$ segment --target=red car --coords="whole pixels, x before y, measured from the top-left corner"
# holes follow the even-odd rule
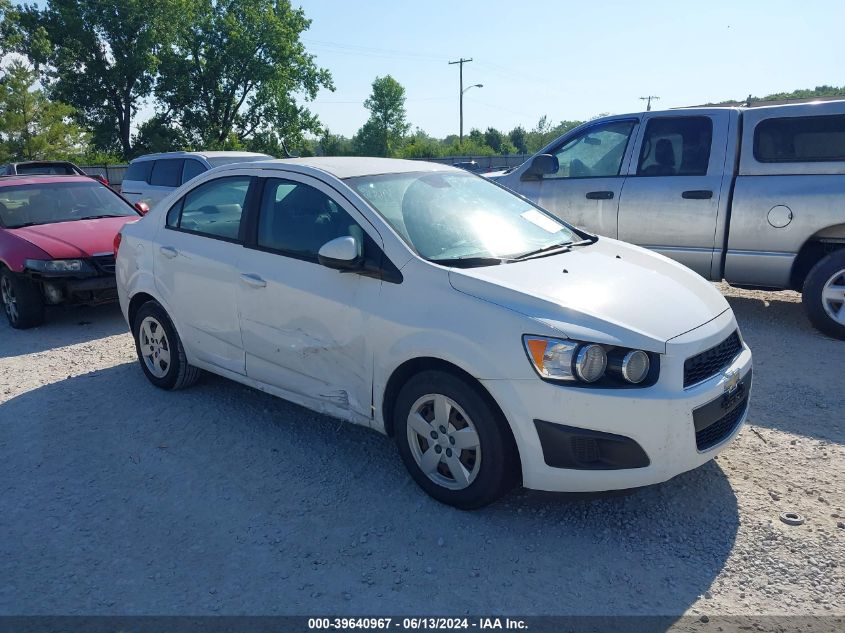
[[[107,186],[86,176],[0,176],[0,297],[7,319],[12,327],[22,329],[36,326],[44,321],[45,306],[65,303],[92,304],[115,300],[114,237],[126,222],[138,219],[147,210],[146,205],[133,206]]]

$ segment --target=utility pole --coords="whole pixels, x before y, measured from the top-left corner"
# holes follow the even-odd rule
[[[450,65],[459,64],[460,99],[459,103],[460,115],[459,140],[462,144],[463,134],[463,95],[464,91],[463,86],[463,76],[462,72],[463,68],[463,64],[473,61],[472,58],[466,59],[462,58],[457,61],[453,61],[449,62]]]
[[[650,95],[645,97],[640,97],[640,101],[641,100],[647,101],[647,111],[651,111],[651,101],[654,100],[659,100],[660,98],[661,97],[657,96]]]

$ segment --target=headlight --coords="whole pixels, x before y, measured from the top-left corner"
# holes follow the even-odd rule
[[[653,361],[657,360],[656,355],[640,350],[601,344],[525,335],[523,341],[528,356],[539,375],[545,379],[555,381],[565,381],[600,387],[641,387],[653,384],[657,381],[660,366],[655,364],[653,372]]]
[[[622,358],[621,369],[621,373],[624,379],[633,384],[637,384],[643,381],[648,374],[650,367],[650,361],[647,353],[641,350],[635,350],[626,353]]]
[[[25,267],[31,270],[46,273],[83,273],[94,272],[85,260],[77,259],[37,260],[28,258],[25,262]]]
[[[585,382],[592,383],[600,379],[604,373],[607,365],[607,356],[605,351],[599,344],[588,344],[580,347],[575,360],[575,370],[578,377]]]

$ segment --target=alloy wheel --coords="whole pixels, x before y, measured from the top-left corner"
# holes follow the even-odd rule
[[[824,285],[822,291],[822,303],[825,311],[830,318],[841,325],[845,325],[845,270],[840,270],[832,275]]]
[[[479,435],[473,422],[465,412],[456,402],[442,394],[428,394],[418,398],[411,408],[407,421],[407,437],[412,456],[421,470],[432,481],[438,485],[451,490],[461,490],[470,486],[478,475],[481,463],[481,451]]]
[[[139,345],[142,358],[149,372],[157,378],[163,378],[167,375],[171,365],[171,347],[165,331],[160,322],[152,316],[147,316],[141,323],[139,330]]]
[[[10,280],[7,276],[3,276],[0,280],[0,297],[1,295],[4,308],[10,322],[15,323],[18,321],[19,315],[16,296]]]

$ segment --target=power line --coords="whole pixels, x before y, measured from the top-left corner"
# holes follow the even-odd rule
[[[651,104],[652,100],[658,100],[661,98],[658,96],[651,95],[639,98],[640,100],[647,101],[647,111],[651,111]]]

